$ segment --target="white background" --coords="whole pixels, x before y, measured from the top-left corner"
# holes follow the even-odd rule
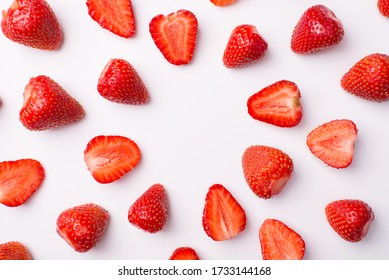
[[[344,92],[340,86],[340,78],[353,64],[366,55],[377,52],[389,53],[388,37],[389,21],[378,12],[375,1],[240,0],[228,7],[216,7],[207,0],[132,0],[137,27],[134,38],[124,39],[102,28],[90,18],[84,1],[69,1],[49,0],[64,31],[64,42],[60,50],[51,52],[29,48],[12,42],[0,33],[0,96],[2,103],[0,110],[0,161],[34,158],[40,161],[46,170],[45,182],[26,204],[14,209],[0,205],[0,243],[16,240],[26,244],[35,259],[138,259],[142,260],[165,259],[179,246],[192,246],[202,259],[261,259],[258,229],[266,217],[279,219],[298,232],[306,242],[306,259],[387,259],[389,255],[389,212],[387,175],[389,150],[388,103],[375,103],[360,99]],[[41,74],[49,76],[61,85],[84,106],[86,117],[78,123],[64,128],[40,132],[27,131],[19,122],[18,115],[23,102],[23,89],[30,78]],[[248,146],[257,144],[273,146],[283,150],[293,159],[295,168],[292,178],[283,192],[269,201],[255,196],[245,182],[241,167],[241,156]],[[139,146],[143,155],[140,164],[122,179],[109,185],[100,185],[90,175],[83,160],[83,152],[89,140],[98,135],[116,135],[131,137]],[[179,67],[169,64],[155,46],[148,31],[148,23],[157,14],[167,14],[184,8],[190,10],[198,17],[199,31],[194,57],[189,65]],[[302,122],[295,128],[280,128],[254,120],[248,115],[246,106],[247,98],[264,87],[281,79],[293,80],[300,88],[304,113]],[[343,23],[346,35],[340,44],[326,51],[304,56],[294,54],[290,48],[291,33],[303,12],[313,4],[326,4]],[[56,220],[60,212],[70,207],[89,202],[97,203],[110,211],[111,218],[106,234],[99,244],[86,254],[75,253],[55,231]],[[305,143],[306,137],[311,130],[322,123],[338,118],[348,118],[355,122],[359,130],[353,164],[348,169],[338,170],[327,166],[311,154]],[[232,193],[247,212],[247,228],[237,238],[223,242],[214,242],[203,231],[201,221],[205,196],[208,189],[213,183],[221,183]],[[110,58],[125,58],[136,68],[150,92],[150,103],[142,106],[121,105],[107,101],[97,93],[97,79]],[[340,238],[327,223],[323,208],[331,201],[346,198],[362,199],[372,207],[376,217],[366,238],[358,243],[349,243]],[[168,221],[163,230],[155,234],[146,233],[131,225],[127,219],[128,207],[153,183],[162,183],[168,191],[170,209]],[[254,24],[270,46],[263,60],[246,68],[228,69],[223,66],[221,58],[232,29],[242,23]],[[13,0],[0,2],[0,10],[7,10]]]

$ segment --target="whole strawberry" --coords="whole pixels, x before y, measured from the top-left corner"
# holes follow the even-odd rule
[[[45,0],[15,0],[9,9],[3,12],[3,16],[1,24],[2,31],[6,37],[15,42],[31,47],[46,50],[55,50],[59,48],[63,40],[63,34],[54,12]]]
[[[383,16],[388,17],[389,17],[389,0],[378,0],[377,5],[379,11]]]
[[[342,23],[330,9],[323,5],[315,5],[305,11],[298,22],[293,31],[291,41],[291,47],[292,51],[298,54],[306,54],[316,52],[330,47],[340,43],[344,36],[344,31]]]
[[[374,214],[370,206],[366,203],[360,200],[352,199],[346,199],[330,202],[325,208],[325,213],[328,221],[331,226],[341,237],[347,241],[354,242],[361,241],[365,237],[369,230],[371,224],[374,219]]]
[[[223,55],[223,61],[224,65],[228,68],[237,68],[245,66],[251,64],[260,60],[265,54],[267,50],[268,46],[267,42],[264,40],[258,32],[257,28],[252,25],[244,24],[236,27],[232,32],[229,39]]]
[[[343,76],[341,80],[341,85],[343,89],[350,93],[367,100],[379,102],[387,101],[389,98],[389,56],[385,54],[375,53],[366,56],[359,61],[345,74]]]
[[[6,243],[0,244],[0,260],[32,260],[32,258],[31,254],[27,248],[21,243],[16,241],[12,241]]]

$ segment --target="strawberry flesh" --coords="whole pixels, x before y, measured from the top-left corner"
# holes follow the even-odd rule
[[[32,260],[32,258],[31,254],[27,248],[21,243],[16,241],[12,241],[6,243],[0,244],[0,260]]]
[[[193,248],[187,247],[180,247],[176,249],[169,258],[169,260],[199,260],[199,258],[196,252]]]
[[[215,6],[219,6],[221,7],[226,6],[232,4],[236,2],[236,0],[210,0]]]

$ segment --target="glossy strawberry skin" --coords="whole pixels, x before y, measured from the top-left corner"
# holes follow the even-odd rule
[[[389,17],[389,0],[378,0],[377,5],[379,11],[383,16],[388,17]]]
[[[199,258],[196,252],[193,248],[187,247],[180,247],[176,249],[169,258],[169,260],[199,260]]]
[[[222,7],[230,5],[236,2],[236,0],[210,0],[210,2],[212,2],[215,6]]]
[[[0,260],[31,260],[33,259],[30,252],[22,243],[15,241],[11,241],[6,243],[0,244]]]

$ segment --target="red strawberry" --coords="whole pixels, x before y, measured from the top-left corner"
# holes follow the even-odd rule
[[[196,252],[193,248],[187,247],[179,247],[173,252],[169,259],[170,260],[199,260],[199,258]]]
[[[31,254],[27,248],[21,243],[16,241],[12,241],[6,243],[0,244],[0,260],[32,260],[32,258]]]
[[[282,191],[290,178],[293,170],[293,160],[285,153],[278,149],[271,147],[258,145],[247,148],[242,157],[242,162],[243,172],[247,183],[254,193],[259,197],[266,199],[278,194]]]
[[[222,241],[230,239],[236,236],[245,229],[246,223],[246,215],[244,210],[228,190],[223,186],[219,184],[215,184],[210,187],[206,196],[202,220],[203,228],[207,235],[216,241]]]
[[[311,152],[328,165],[335,168],[345,168],[349,166],[353,159],[354,149],[354,145],[357,135],[357,126],[350,120],[334,120],[321,125],[310,132],[306,142]]]
[[[315,5],[305,11],[293,31],[291,42],[291,49],[298,54],[306,54],[316,52],[330,47],[340,43],[344,36],[344,31],[342,23],[330,9],[323,5]]]
[[[198,22],[196,16],[191,12],[187,10],[178,10],[177,12],[171,13],[166,16],[161,14],[157,15],[150,21],[149,28],[150,33],[156,45],[167,61],[175,65],[179,65],[188,64],[191,60],[193,56],[197,39],[198,27]]]
[[[136,167],[140,160],[141,156],[140,150],[137,144],[131,139],[121,136],[105,136],[99,135],[90,140],[84,152],[84,160],[89,170],[96,181],[103,184],[114,182]]]
[[[86,252],[93,248],[101,239],[107,227],[110,216],[107,210],[93,203],[88,203],[70,208],[61,212],[57,219],[56,228],[58,234],[76,251],[81,253]]]
[[[370,206],[364,202],[360,200],[352,199],[345,199],[331,202],[325,208],[325,213],[328,221],[331,226],[341,237],[347,241],[353,242],[357,242],[362,240],[367,234],[371,224],[374,219],[374,214]]]
[[[45,172],[40,162],[32,159],[22,159],[15,161],[5,161],[0,163],[0,203],[10,207],[15,207],[24,204],[41,185],[45,176]]]
[[[168,205],[167,194],[165,188],[160,184],[154,184],[135,201],[130,207],[128,211],[128,221],[132,224],[139,228],[144,230],[150,233],[155,233],[161,230],[164,226],[166,222],[168,215]]]
[[[98,23],[102,27],[112,32],[113,33],[125,38],[129,38],[135,34],[136,27],[134,15],[131,0],[87,0],[86,3],[88,10],[88,12],[92,19]]]
[[[1,24],[2,31],[6,37],[15,42],[31,47],[46,50],[55,50],[59,48],[63,40],[63,34],[54,12],[45,0],[15,0],[10,7],[10,8],[2,13],[3,17]]]
[[[377,5],[379,11],[383,16],[388,17],[389,17],[389,0],[378,0]]]
[[[302,260],[305,252],[305,243],[301,236],[282,222],[278,220],[274,219],[266,219],[261,226],[259,230],[259,237],[260,241],[263,260]]]
[[[100,95],[109,100],[114,102],[128,104],[133,104],[133,105],[146,103],[149,99],[149,94],[142,80],[133,66],[125,60],[121,59],[111,59],[103,70],[99,78],[97,88]]]
[[[251,64],[260,60],[265,54],[267,50],[268,46],[267,42],[264,40],[258,32],[257,28],[252,25],[244,24],[236,27],[232,32],[229,39],[223,55],[223,61],[224,65],[228,68],[237,68],[245,66]]]
[[[283,127],[292,127],[298,125],[301,120],[303,112],[300,100],[301,97],[300,92],[296,84],[292,82],[284,80],[281,80],[261,90],[250,97],[247,102],[248,112],[254,119],[278,126]]]
[[[24,90],[24,101],[19,115],[21,123],[29,130],[44,130],[68,125],[76,122],[83,118],[85,114],[83,107],[58,84],[50,78],[46,76],[41,75],[30,79]]]
[[[236,0],[209,0],[216,6],[225,6],[235,3]]]
[[[389,57],[388,55],[376,53],[366,56],[356,63],[341,79],[341,87],[348,92],[364,99],[372,101],[381,102],[389,100]]]

